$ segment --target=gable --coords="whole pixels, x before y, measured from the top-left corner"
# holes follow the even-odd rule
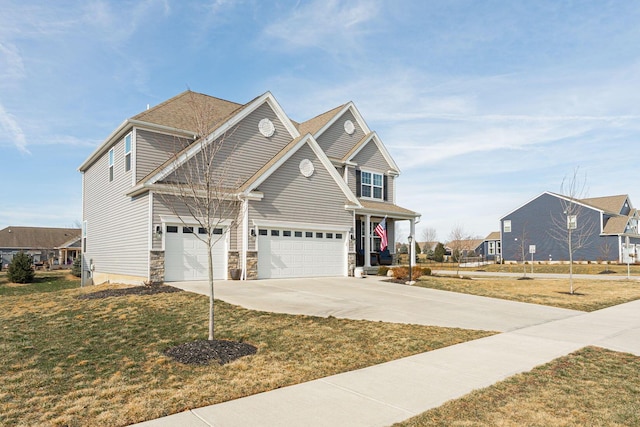
[[[359,150],[357,154],[350,159],[352,161],[358,164],[361,169],[367,169],[381,172],[385,172],[394,167],[385,158],[372,138]]]
[[[216,161],[216,173],[223,178],[229,187],[235,188],[240,186],[252,176],[267,162],[282,150],[292,139],[286,125],[268,102],[264,102],[225,133],[217,138],[216,142],[222,144],[220,149],[214,156],[220,161]],[[202,162],[203,154],[196,152],[186,163],[181,170],[175,171],[167,175],[161,182],[169,182],[180,181],[180,176],[188,169],[196,169],[195,162]],[[268,137],[263,135],[260,130],[259,125],[264,118],[270,120],[274,127],[274,133]]]
[[[345,209],[345,205],[349,204],[348,196],[333,175],[336,171],[332,171],[307,142],[303,144],[294,152],[253,190],[263,194],[263,198],[259,201],[251,202],[250,215],[251,219],[265,219],[281,221],[340,224],[350,224],[353,218],[351,211]],[[308,177],[301,174],[300,165],[303,160],[309,160],[313,166],[313,173]]]
[[[344,157],[367,133],[350,109],[347,109],[344,113],[334,119],[325,130],[321,129],[316,137],[319,146],[321,147],[328,157],[340,159]],[[354,127],[353,133],[349,134],[345,128],[345,121],[350,120]]]

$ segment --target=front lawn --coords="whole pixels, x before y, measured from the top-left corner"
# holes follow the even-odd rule
[[[58,270],[49,272],[36,271],[34,283],[20,284],[10,283],[5,272],[0,272],[0,296],[23,295],[42,292],[50,292],[65,289],[80,288],[80,279],[71,275],[69,270]]]
[[[640,357],[593,347],[587,347],[525,373],[514,376],[487,388],[475,391],[461,398],[453,400],[402,423],[395,424],[394,427],[463,426],[558,426],[571,427],[594,426],[640,426]]]
[[[569,295],[569,279],[548,279],[536,278],[532,280],[521,280],[514,278],[495,277],[464,279],[440,276],[423,276],[417,281],[416,286],[510,300],[558,307],[584,311],[592,311],[635,300],[640,298],[640,282],[634,281],[574,279],[574,295]]]
[[[76,299],[80,295],[115,286],[102,286],[46,292],[36,286],[20,295],[0,295],[0,425],[66,425],[71,426],[104,425],[125,425],[319,378],[490,335],[490,332],[445,328],[276,314],[246,310],[216,300],[216,338],[242,341],[257,346],[258,353],[225,365],[192,366],[180,364],[163,355],[163,350],[181,343],[207,338],[208,298],[185,292],[141,296],[133,295],[100,299]]]

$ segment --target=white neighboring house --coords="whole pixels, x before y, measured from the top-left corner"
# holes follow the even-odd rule
[[[214,111],[215,124],[210,128],[207,138],[220,139],[231,148],[225,151],[237,188],[229,189],[231,195],[241,198],[245,212],[239,221],[226,223],[219,231],[223,236],[214,247],[214,274],[216,279],[228,279],[232,270],[240,270],[242,279],[329,276],[347,276],[356,265],[369,266],[378,259],[380,239],[372,230],[386,217],[389,248],[394,248],[395,221],[409,221],[412,234],[419,214],[395,204],[395,180],[401,172],[376,133],[370,129],[353,103],[349,102],[302,123],[292,121],[269,91],[245,104],[239,104],[190,91],[186,91],[123,122],[87,159],[79,168],[83,178],[83,281],[96,284],[107,282],[140,283],[174,281],[207,280],[206,246],[193,235],[199,232],[195,219],[184,215],[177,217],[161,195],[172,173],[178,141],[194,142],[193,103]],[[188,154],[197,158],[198,151]]]

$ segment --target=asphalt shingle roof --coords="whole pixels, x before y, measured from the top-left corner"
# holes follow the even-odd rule
[[[50,249],[58,247],[81,235],[81,230],[76,228],[59,228],[29,227],[11,226],[0,230],[0,248],[21,249]]]

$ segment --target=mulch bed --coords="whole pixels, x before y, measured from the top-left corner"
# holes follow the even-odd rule
[[[176,361],[184,364],[205,365],[215,360],[221,365],[231,362],[242,357],[255,354],[258,349],[254,346],[246,343],[224,340],[200,340],[182,344],[165,350],[164,354],[170,357]]]
[[[128,288],[122,288],[108,289],[87,294],[79,295],[76,299],[98,299],[130,295],[150,295],[162,293],[167,293],[184,292],[181,289],[166,285],[154,285],[150,286],[136,286]]]

